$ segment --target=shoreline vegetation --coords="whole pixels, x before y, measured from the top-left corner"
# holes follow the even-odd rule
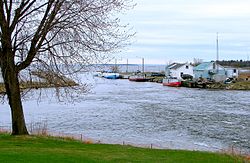
[[[250,81],[238,81],[234,83],[231,83],[227,84],[221,83],[208,84],[207,87],[209,89],[215,89],[230,90],[250,90]]]
[[[39,80],[38,81],[26,80],[20,80],[20,89],[21,91],[27,89],[31,89],[48,88],[52,88],[65,87],[69,87],[78,86],[78,82],[77,84],[75,81],[64,76],[61,76],[54,73],[48,72],[35,71],[31,73],[34,76],[39,78]],[[4,83],[0,83],[0,94],[4,94],[5,92],[5,88]]]
[[[218,163],[223,162],[231,163],[249,162],[249,156],[242,156],[235,153],[231,153],[195,151],[180,150],[162,149],[155,149],[136,147],[128,145],[117,145],[94,143],[90,141],[83,141],[77,140],[71,137],[58,137],[46,135],[15,136],[11,136],[8,132],[0,132],[0,162],[70,162],[171,162],[169,163],[176,162],[182,163],[195,162],[199,163],[208,162],[216,162]]]
[[[20,87],[21,91],[27,89],[51,88],[62,87],[69,87],[78,86],[78,83],[77,83],[73,80],[64,76],[60,76],[56,74],[45,72],[40,72],[36,71],[38,72],[32,72],[32,75],[37,77],[41,79],[42,80],[36,81],[25,81],[21,80],[20,83]],[[250,81],[244,81],[240,80],[230,83],[226,84],[222,82],[213,83],[199,84],[194,86],[194,82],[192,81],[183,81],[182,83],[182,87],[194,88],[198,88],[216,90],[246,90],[246,91],[250,90]],[[150,73],[145,73],[150,82],[162,83],[162,81],[164,77],[162,76],[150,76]],[[133,73],[121,73],[121,79],[128,79],[128,77]],[[0,83],[0,94],[4,94],[5,92],[4,83]]]

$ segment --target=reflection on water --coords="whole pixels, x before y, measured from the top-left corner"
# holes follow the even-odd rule
[[[250,91],[215,91],[198,89],[178,88],[164,87],[160,84],[154,83],[142,83],[130,82],[127,80],[108,80],[96,78],[88,78],[87,80],[95,83],[93,88],[90,93],[84,96],[81,102],[73,104],[59,104],[54,100],[49,98],[45,99],[37,105],[36,100],[29,100],[24,103],[27,123],[47,120],[49,130],[53,132],[60,132],[76,134],[81,134],[93,139],[108,143],[119,143],[126,142],[145,145],[152,144],[164,148],[174,148],[202,150],[216,150],[229,148],[231,146],[237,147],[246,152],[250,152]],[[7,105],[2,105],[0,111],[0,126],[10,126],[9,116],[10,117]]]

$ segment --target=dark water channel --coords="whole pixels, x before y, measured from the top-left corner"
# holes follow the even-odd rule
[[[75,134],[82,134],[87,137],[107,143],[121,143],[123,142],[138,145],[148,146],[151,144],[156,147],[161,148],[170,148],[200,150],[209,150],[214,151],[231,148],[233,146],[243,152],[250,153],[250,91],[216,91],[199,89],[177,88],[164,87],[160,84],[154,83],[137,83],[126,80],[108,80],[96,78],[91,80],[95,85],[89,94],[86,95],[81,102],[72,104],[59,104],[52,98],[47,98],[38,104],[36,100],[32,99],[27,100],[24,104],[26,113],[27,123],[42,121],[46,121],[48,128],[51,132],[61,132]],[[0,126],[9,126],[10,124],[8,107],[5,103],[0,110]]]

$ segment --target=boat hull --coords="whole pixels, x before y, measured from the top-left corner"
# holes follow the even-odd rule
[[[113,75],[109,75],[111,76],[106,76],[103,78],[110,79],[119,79],[119,76]]]
[[[178,87],[182,86],[181,85],[181,82],[170,82],[168,83],[163,83],[163,86]]]
[[[139,75],[134,75],[129,77],[129,81],[140,82],[144,82],[149,81],[149,78],[146,78],[146,75],[141,74]]]
[[[107,79],[119,79],[120,77],[119,73],[103,73],[103,75],[102,76]]]
[[[162,82],[163,86],[177,87],[180,87],[181,85],[181,81],[177,80],[179,79],[171,78],[166,78],[164,79],[163,80],[163,84]]]
[[[140,82],[145,82],[149,80],[150,79],[144,78],[129,78],[129,81]]]

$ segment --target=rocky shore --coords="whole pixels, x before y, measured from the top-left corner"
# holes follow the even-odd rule
[[[211,89],[224,90],[250,90],[250,81],[242,81],[244,80],[239,81],[235,81],[231,83],[226,84],[222,82],[210,82],[200,83],[193,81],[189,81],[189,80],[187,81],[182,81],[182,87],[197,88]],[[162,76],[151,76],[151,73],[145,73],[148,79],[150,79],[147,81],[151,82],[162,83],[162,81],[164,77]],[[128,77],[132,74],[128,73],[124,74],[122,74],[122,79],[128,79]]]
[[[216,83],[208,84],[207,83],[206,88],[211,89],[216,89],[231,90],[250,90],[250,82],[248,81],[236,81],[238,82],[226,84],[222,83]]]

